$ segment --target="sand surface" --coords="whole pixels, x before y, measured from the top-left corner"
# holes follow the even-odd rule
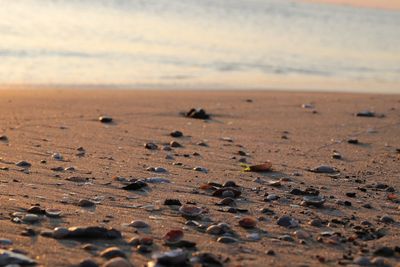
[[[0,238],[10,239],[14,244],[0,246],[24,251],[41,266],[72,266],[85,259],[92,259],[100,265],[107,261],[99,256],[100,251],[111,246],[120,247],[134,266],[142,266],[151,259],[152,253],[139,253],[134,246],[128,244],[129,238],[148,236],[154,238],[153,252],[170,250],[161,239],[170,229],[181,229],[184,233],[184,239],[196,242],[197,252],[212,252],[227,266],[310,266],[351,264],[359,255],[373,261],[374,251],[384,246],[396,251],[393,256],[384,258],[392,267],[399,260],[400,220],[399,198],[400,180],[400,129],[400,95],[392,95],[264,92],[189,92],[70,90],[0,90],[0,135],[7,135],[8,141],[0,141]],[[163,205],[166,198],[179,199],[181,203],[193,203],[204,211],[196,220],[205,225],[222,222],[228,223],[235,233],[236,243],[226,244],[215,241],[219,238],[187,224],[177,208]],[[115,240],[73,239],[57,239],[42,235],[55,227],[92,226],[112,227],[122,232],[123,238]],[[221,198],[211,196],[211,192],[198,188],[208,182],[223,183],[230,180],[235,181],[242,194],[236,201],[236,208],[247,209],[245,213],[226,212],[226,208],[215,205]],[[56,208],[62,211],[61,218],[50,218],[39,214],[40,221],[34,224],[13,222],[16,212],[26,213],[27,209],[36,204],[45,209]],[[142,179],[152,177],[163,177],[170,180],[170,184],[149,184],[144,190],[134,191],[123,190],[124,183],[114,180],[114,176]],[[289,194],[292,189],[305,189],[309,187],[316,189],[327,199],[322,208],[300,206],[303,196]],[[263,173],[243,172],[239,161],[242,157],[251,164],[272,161],[273,171]],[[210,121],[182,117],[179,113],[194,107],[202,107],[213,116]],[[277,218],[287,214],[298,221],[299,227],[288,228],[277,225]],[[326,164],[337,169],[338,173],[331,175],[310,172],[306,169]],[[245,229],[237,224],[242,217],[254,218],[258,223],[254,229]],[[367,109],[379,115],[371,118],[357,117],[353,113]],[[127,224],[134,220],[141,220],[149,224],[149,228],[137,229]],[[86,208],[76,205],[80,199],[89,199],[96,203],[94,207]],[[183,146],[166,152],[162,146],[174,140]],[[97,121],[100,115],[110,115],[114,123],[106,124]],[[167,169],[168,173],[155,173],[145,169],[159,166]],[[185,136],[175,139],[169,135],[172,130],[181,130]],[[157,151],[143,148],[146,141],[159,145]],[[14,163],[23,160],[32,163],[30,168],[17,167]],[[310,236],[302,240],[292,233],[300,229]],[[98,249],[91,252],[81,248],[85,244],[93,244]],[[70,171],[52,171],[52,167],[76,167]],[[322,226],[316,227],[307,223],[313,219],[321,219]],[[381,222],[382,215],[389,215],[395,222]],[[279,199],[266,202],[265,197],[274,193]],[[343,155],[341,160],[331,158],[334,150]],[[52,153],[60,153],[63,157],[62,162],[52,158]],[[68,177],[84,178],[87,182],[68,181]],[[347,144],[348,138],[358,138],[359,144]],[[209,171],[205,173],[192,170],[198,165]],[[261,208],[269,208],[275,214],[262,214]],[[278,187],[269,185],[269,181],[281,181]],[[79,146],[84,148],[84,155],[77,155]],[[315,108],[301,108],[306,103],[312,104]],[[255,232],[262,240],[252,241]],[[273,250],[276,255],[267,255],[267,250]],[[238,155],[239,150],[246,152],[246,156]],[[31,231],[32,236],[26,236],[28,227]],[[346,193],[355,193],[355,197],[348,197]],[[198,146],[202,141],[209,146]],[[348,200],[352,206],[343,205]]]

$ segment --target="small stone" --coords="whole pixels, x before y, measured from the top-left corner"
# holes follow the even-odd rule
[[[356,193],[354,192],[347,192],[346,195],[347,197],[351,197],[352,198],[356,197]]]
[[[122,257],[122,258],[126,257],[125,253],[120,249],[117,247],[109,247],[100,252],[100,256],[109,259],[118,257]]]
[[[57,239],[61,239],[66,237],[69,233],[69,230],[66,228],[62,227],[58,227],[53,230],[53,235],[52,233],[53,238]]]
[[[354,138],[351,138],[346,141],[350,144],[358,144],[359,143],[358,139]]]
[[[169,143],[170,147],[179,148],[177,147],[181,147],[183,146],[179,143],[175,141],[172,141]]]
[[[101,116],[97,119],[102,123],[111,123],[113,121],[112,117],[108,116]]]
[[[306,206],[322,207],[325,202],[325,198],[324,198],[320,196],[304,196],[303,198],[303,202],[302,200],[301,205]]]
[[[380,219],[381,222],[388,223],[394,223],[395,221],[391,216],[387,215],[383,215]]]
[[[248,217],[246,217],[239,220],[239,225],[244,228],[249,229],[255,228],[257,223],[255,219]]]
[[[315,227],[321,227],[322,225],[322,221],[318,219],[313,219],[309,221],[308,224]]]
[[[150,227],[146,222],[139,220],[135,220],[133,221],[128,225],[131,226],[135,228],[146,228]]]
[[[200,264],[200,266],[209,267],[223,267],[224,265],[216,256],[211,253],[205,252],[197,252],[192,255],[191,262],[198,264]]]
[[[306,239],[310,238],[311,235],[307,232],[303,230],[298,230],[293,233],[298,239]]]
[[[279,235],[279,240],[281,240],[289,242],[293,242],[295,240],[289,235],[281,235],[280,237]]]
[[[317,173],[329,173],[327,174],[337,173],[337,170],[334,168],[330,166],[325,165],[322,165],[315,167],[309,170],[309,171]]]
[[[238,242],[238,240],[232,237],[226,236],[222,236],[218,238],[217,241],[217,242],[222,243],[230,244],[228,243],[234,243]]]
[[[36,265],[36,261],[20,253],[9,251],[8,250],[0,249],[0,266],[10,266],[29,265]]]
[[[152,143],[145,143],[144,146],[145,148],[150,150],[154,150],[158,149],[158,146],[156,144]]]
[[[390,264],[385,258],[381,257],[376,257],[371,260],[371,264],[374,266],[388,267],[392,266]]]
[[[80,199],[77,204],[78,206],[83,207],[91,207],[95,206],[95,203],[93,201],[85,199]]]
[[[363,110],[365,111],[357,112],[355,115],[358,117],[375,117],[375,113],[367,110]]]
[[[395,253],[393,249],[389,247],[385,246],[381,247],[374,251],[374,254],[375,256],[390,257],[394,256],[394,252]]]
[[[170,230],[165,234],[163,238],[166,243],[169,244],[173,244],[178,242],[182,239],[184,235],[183,231],[179,230]]]
[[[20,161],[15,164],[15,165],[19,167],[27,168],[31,167],[31,163],[30,163],[26,161]]]
[[[197,166],[193,168],[194,171],[203,172],[203,173],[207,173],[209,171],[205,168],[200,166]]]
[[[235,197],[235,195],[233,191],[229,190],[224,190],[226,191],[223,191],[221,196],[225,198],[231,198]]]
[[[221,186],[224,187],[238,187],[238,185],[233,181],[227,181]]]
[[[246,236],[249,241],[253,241],[253,242],[261,240],[261,237],[259,233],[251,233]]]
[[[277,224],[284,227],[289,228],[293,228],[298,227],[298,222],[296,220],[289,216],[283,215],[285,216],[281,216],[277,221]]]
[[[206,233],[213,235],[220,235],[224,233],[223,228],[217,225],[212,225],[207,228]]]
[[[277,254],[273,251],[275,250],[269,249],[271,250],[267,250],[266,253],[268,255],[273,256]]]
[[[275,194],[270,194],[263,200],[267,202],[272,201],[279,199],[279,198],[280,197]]]
[[[187,117],[197,119],[202,119],[206,120],[210,119],[210,115],[206,113],[206,111],[204,109],[200,108],[192,108],[184,115]]]
[[[143,188],[147,186],[147,183],[139,180],[137,181],[135,181],[123,187],[122,188],[122,189],[127,190],[138,190]]]
[[[11,246],[13,244],[12,240],[6,239],[4,238],[0,238],[0,246]]]
[[[370,260],[367,257],[363,256],[359,256],[361,257],[356,257],[358,258],[354,259],[354,264],[361,266],[370,266],[371,264]]]
[[[68,234],[63,238],[75,238],[94,239],[114,239],[121,238],[122,236],[121,232],[113,228],[108,228],[97,226],[90,226],[86,227],[69,227],[68,230]]]
[[[82,249],[86,250],[87,251],[94,251],[98,250],[98,247],[93,244],[87,243],[89,244],[86,244],[82,245]]]
[[[156,184],[170,183],[172,182],[168,179],[160,177],[150,177],[152,178],[148,178],[144,179],[144,182]]]
[[[86,260],[82,260],[79,264],[78,267],[99,267],[99,265],[94,261],[90,259],[84,259]]]
[[[62,161],[63,160],[63,156],[59,153],[53,153],[52,156],[53,159],[58,161]]]
[[[167,199],[164,201],[164,205],[173,205],[180,206],[182,205],[180,201],[181,200],[175,199]]]
[[[157,266],[186,266],[188,260],[188,256],[187,252],[181,249],[175,249],[177,250],[172,250],[167,252],[159,253],[154,254],[152,257],[156,262],[156,263],[160,265],[154,265]]]
[[[198,216],[202,213],[202,209],[198,207],[191,205],[184,204],[186,205],[182,205],[179,210],[182,215],[182,216],[190,218],[194,218]]]
[[[217,204],[217,205],[224,206],[236,206],[236,202],[235,202],[234,198],[230,197],[226,197],[223,199],[218,203]]]
[[[41,219],[40,218],[38,215],[34,214],[26,214],[22,219],[22,221],[26,223],[30,223],[32,224],[37,222]]]
[[[180,131],[176,130],[172,132],[171,131],[170,135],[175,138],[178,138],[183,136],[183,133]]]
[[[39,206],[32,206],[26,211],[29,213],[35,214],[39,214],[40,215],[45,213],[44,209]]]
[[[336,152],[335,151],[332,155],[332,158],[335,159],[342,159],[342,155],[340,153]]]
[[[5,135],[0,135],[0,141],[4,142],[8,142],[8,137]]]
[[[102,265],[102,267],[132,267],[132,265],[124,258],[120,257],[116,257],[109,260]]]

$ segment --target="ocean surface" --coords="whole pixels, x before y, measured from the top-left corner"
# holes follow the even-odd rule
[[[101,85],[142,88],[152,88],[261,89],[266,88],[390,92],[400,93],[400,11],[323,4],[284,0],[96,0],[0,0],[0,84],[44,84]]]

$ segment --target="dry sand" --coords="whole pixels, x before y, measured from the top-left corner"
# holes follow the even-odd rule
[[[139,253],[134,246],[126,244],[131,237],[150,236],[154,238],[153,252],[170,250],[163,244],[162,237],[171,229],[183,229],[185,240],[196,242],[197,252],[212,252],[228,266],[310,266],[350,264],[360,256],[365,256],[364,260],[372,260],[377,249],[385,246],[398,252],[384,260],[393,267],[399,259],[400,219],[399,199],[400,181],[400,133],[400,95],[392,95],[264,92],[213,92],[207,91],[189,92],[70,90],[0,90],[0,134],[9,138],[0,144],[0,203],[0,238],[12,240],[12,246],[0,242],[2,248],[23,250],[41,266],[70,266],[90,258],[101,265],[106,261],[97,254],[106,247],[116,246],[125,252],[133,266],[142,266],[151,259],[152,253]],[[186,221],[175,208],[162,205],[167,198],[179,199],[182,203],[191,202],[203,209],[203,214],[196,220],[204,224],[227,222],[234,231],[238,242],[230,244],[216,242],[218,237],[205,233],[193,226],[184,225]],[[41,232],[59,227],[86,226],[90,225],[112,227],[122,232],[123,238],[115,240],[98,240],[58,239],[42,236]],[[248,209],[247,213],[222,212],[223,207],[214,205],[221,200],[198,187],[208,182],[224,183],[229,180],[234,180],[243,194],[236,200],[237,208]],[[12,222],[14,212],[24,212],[37,203],[43,208],[56,208],[63,211],[60,219],[40,215],[40,222],[32,224]],[[151,184],[143,191],[122,191],[123,183],[113,180],[114,176],[133,178],[163,177],[171,180],[171,184]],[[327,200],[322,208],[300,206],[302,197],[288,193],[295,188],[303,190],[308,187],[315,187]],[[244,157],[250,163],[273,162],[273,171],[263,173],[243,172],[239,159]],[[203,107],[213,118],[207,121],[182,117],[179,113],[194,107]],[[277,218],[287,214],[299,222],[299,227],[291,229],[277,225]],[[309,172],[307,169],[323,164],[337,168],[338,174],[332,175]],[[238,225],[240,218],[245,216],[257,219],[257,227],[247,230]],[[370,118],[356,117],[354,113],[366,109],[385,115]],[[133,220],[142,220],[149,224],[150,228],[142,230],[127,225]],[[76,204],[79,199],[90,199],[98,202],[95,207],[83,208]],[[168,151],[162,150],[163,144],[174,140],[184,146]],[[152,173],[145,168],[160,166],[168,170],[166,174]],[[111,124],[99,123],[98,117],[107,114],[115,121]],[[292,233],[300,229],[311,236],[302,241]],[[75,171],[52,172],[51,168],[75,166]],[[153,142],[159,146],[158,150],[148,150],[143,147],[145,142]],[[87,183],[68,181],[71,176],[89,178]],[[89,242],[99,249],[91,253],[81,247]],[[172,138],[168,133],[178,129],[185,135],[181,138]],[[22,159],[32,164],[30,168],[19,167],[14,164]],[[310,226],[308,221],[321,218],[322,227]],[[251,233],[258,233],[261,239],[256,242],[248,240]],[[65,160],[59,162],[51,157],[54,152],[60,153]],[[208,173],[197,172],[191,169],[197,166],[207,167]],[[265,197],[274,193],[280,199],[266,202]],[[340,160],[331,158],[334,149],[344,157]],[[268,186],[268,181],[281,181],[281,187]],[[386,214],[395,222],[383,222],[379,219]],[[269,208],[274,214],[261,214],[261,208]],[[311,103],[316,109],[301,108],[304,103]],[[347,143],[348,138],[357,138],[360,144]],[[85,156],[77,156],[79,146],[84,148]],[[247,152],[248,156],[237,155],[239,150]],[[196,145],[202,141],[208,143],[207,147]],[[276,255],[267,255],[267,250],[273,250]],[[354,198],[345,195],[352,192],[356,193]],[[344,201],[351,201],[351,206],[343,205]],[[365,204],[370,204],[373,208],[364,208]],[[221,140],[227,136],[233,141]],[[165,159],[169,154],[175,159]]]

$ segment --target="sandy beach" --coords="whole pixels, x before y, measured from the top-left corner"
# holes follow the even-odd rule
[[[43,266],[130,266],[156,266],[225,266],[312,266],[365,265],[395,266],[400,259],[400,95],[347,94],[341,93],[302,93],[255,91],[161,91],[37,89],[29,90],[3,88],[0,92],[0,248],[0,266],[15,263]],[[192,108],[203,108],[211,117],[206,120],[182,116]],[[244,170],[246,166],[268,162],[272,163],[272,168],[257,172]],[[108,116],[112,122],[99,122],[99,116]],[[370,110],[366,117],[354,114]],[[89,226],[100,227],[91,231]]]

